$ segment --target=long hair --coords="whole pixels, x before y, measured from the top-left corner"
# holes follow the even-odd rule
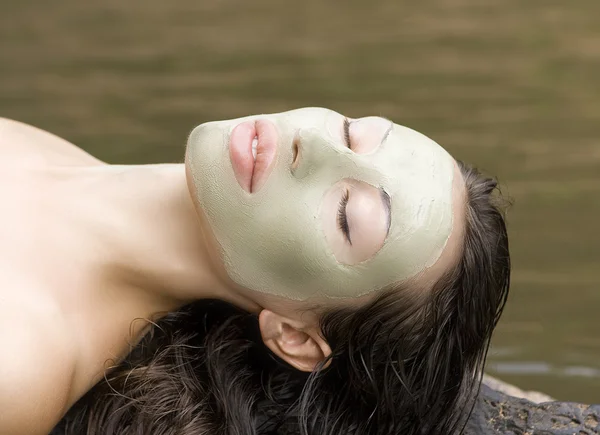
[[[332,355],[312,374],[298,371],[273,356],[262,342],[257,317],[220,301],[202,301],[194,303],[161,319],[130,355],[70,410],[57,429],[57,434],[114,435],[118,434],[187,435],[260,435],[273,434],[326,435],[357,434],[446,435],[462,432],[478,390],[490,338],[506,302],[510,278],[509,247],[500,194],[494,194],[498,183],[459,161],[467,189],[466,228],[460,260],[428,292],[424,300],[415,301],[407,291],[388,291],[360,308],[332,309],[321,317],[321,330],[332,349]]]

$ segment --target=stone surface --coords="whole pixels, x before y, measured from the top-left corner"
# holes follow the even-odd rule
[[[535,403],[540,403],[554,401],[555,399],[543,393],[535,391],[526,391],[486,374],[483,375],[483,383],[490,387],[492,389],[510,396],[519,398],[523,398]]]
[[[585,435],[600,434],[600,405],[588,405],[565,402],[549,402],[537,404],[525,399],[513,397],[492,389],[484,384],[481,390],[479,398],[467,426],[465,435],[490,435],[494,434],[507,435]]]

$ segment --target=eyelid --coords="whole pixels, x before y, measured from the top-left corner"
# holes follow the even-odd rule
[[[366,118],[350,119],[344,116],[343,123],[343,134],[346,147],[356,153],[364,155],[370,154],[376,151],[386,140],[392,131],[394,126],[393,122],[385,118],[378,116],[371,116]],[[355,124],[355,127],[351,127]]]
[[[347,148],[352,149],[351,145],[350,128],[350,120],[346,117],[344,117],[343,129],[344,133],[345,145],[346,143]]]

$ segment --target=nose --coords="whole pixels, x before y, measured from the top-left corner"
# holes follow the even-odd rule
[[[291,145],[292,162],[290,168],[292,175],[296,178],[303,178],[310,174],[331,163],[329,154],[331,151],[331,146],[323,136],[322,132],[317,129],[308,128],[310,129],[302,129],[296,132]]]
[[[357,153],[346,143],[344,117],[332,111],[325,119],[323,123],[297,130],[293,138],[291,146],[292,163],[290,168],[293,176],[297,178],[302,178],[312,173],[323,171],[331,171],[333,166],[344,165],[350,160],[355,160]]]
[[[298,166],[300,161],[301,155],[301,142],[299,137],[297,133],[292,142],[292,159],[291,170],[294,171]]]

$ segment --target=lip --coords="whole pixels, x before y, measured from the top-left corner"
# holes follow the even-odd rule
[[[277,150],[277,131],[275,127],[271,122],[264,119],[257,119],[243,122],[234,127],[230,135],[229,142],[229,153],[235,176],[237,181],[244,190],[250,193],[255,193],[264,185],[271,173]],[[256,161],[253,157],[252,152],[252,143],[255,137],[257,138]]]

